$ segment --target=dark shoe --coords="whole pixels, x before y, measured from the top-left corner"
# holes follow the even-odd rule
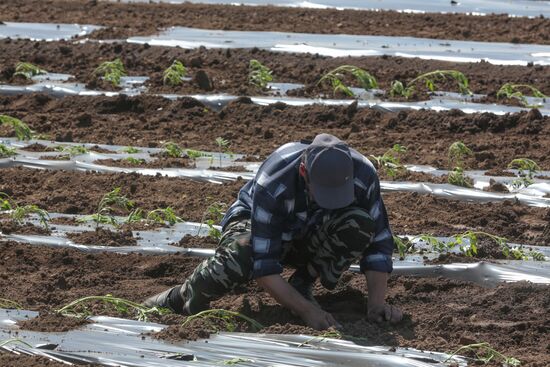
[[[312,280],[307,280],[297,275],[298,271],[297,271],[289,278],[288,283],[296,290],[307,300],[319,308],[321,307],[314,297],[313,294],[313,287],[315,280],[311,281]]]
[[[172,308],[170,304],[170,293],[177,288],[174,287],[153,296],[145,300],[142,304],[144,307],[151,308],[155,307],[168,308],[174,312],[178,312]]]

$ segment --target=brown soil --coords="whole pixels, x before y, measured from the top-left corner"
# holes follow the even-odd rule
[[[128,230],[120,231],[113,231],[99,227],[94,231],[89,231],[77,233],[68,233],[67,237],[74,242],[78,244],[87,245],[112,246],[137,246],[137,239],[133,237],[132,232]]]
[[[146,84],[151,92],[187,94],[224,92],[235,95],[260,95],[269,93],[252,86],[248,81],[249,59],[257,59],[272,70],[276,82],[289,82],[306,84],[306,88],[290,91],[289,95],[333,98],[330,86],[316,86],[321,76],[340,65],[351,64],[365,69],[375,77],[381,89],[389,90],[392,80],[399,80],[405,83],[421,74],[438,69],[453,69],[463,72],[469,80],[471,90],[475,93],[492,95],[485,102],[507,104],[511,102],[492,98],[505,82],[531,84],[550,96],[550,66],[497,66],[486,62],[474,63],[459,63],[392,57],[371,57],[335,58],[312,55],[277,53],[257,49],[248,50],[238,49],[232,50],[206,49],[184,50],[180,48],[152,47],[123,43],[103,44],[74,44],[70,42],[34,42],[23,40],[0,40],[0,47],[4,51],[0,56],[0,81],[9,82],[15,64],[21,60],[27,60],[51,72],[70,73],[79,81],[88,83],[90,88],[118,89],[105,84],[97,85],[93,72],[101,62],[121,58],[129,74],[151,77]],[[188,74],[193,80],[176,87],[163,86],[162,73],[176,59],[182,61],[188,69]],[[93,116],[81,110],[76,116],[75,124],[84,127],[93,125]],[[200,71],[207,74],[213,85],[214,90],[203,89],[195,77]],[[456,82],[450,79],[436,82],[437,90],[457,91]],[[429,97],[420,82],[410,100],[421,100]],[[345,78],[347,85],[356,85],[354,79]],[[347,98],[343,95],[335,95],[339,98]]]
[[[32,202],[51,211],[69,214],[91,214],[97,210],[97,204],[105,193],[110,191],[115,187],[122,187],[122,193],[135,202],[137,207],[147,210],[171,206],[179,216],[186,220],[200,222],[207,207],[215,201],[231,204],[236,198],[238,191],[246,182],[242,180],[222,185],[196,182],[188,179],[143,176],[136,174],[104,174],[77,172],[45,171],[18,168],[2,169],[3,174],[0,178],[0,192],[5,192],[19,201]],[[384,199],[390,218],[390,222],[395,233],[408,234],[430,233],[445,235],[460,233],[470,229],[500,235],[516,242],[543,245],[550,245],[550,231],[544,232],[549,227],[550,209],[531,207],[511,202],[479,204],[446,199],[412,193],[395,192],[384,194]]]
[[[22,366],[29,367],[66,367],[67,365],[63,363],[53,361],[43,357],[31,356],[20,354],[4,353],[0,353],[0,364],[4,367],[18,367]]]
[[[59,225],[70,225],[74,226],[79,225],[78,221],[76,219],[63,217],[58,217],[60,218],[55,218],[51,219],[50,223],[54,225],[56,224]]]
[[[530,19],[522,18],[511,18],[506,15],[472,16],[457,14],[405,14],[392,11],[373,12],[369,11],[298,9],[264,6],[258,7],[188,4],[123,4],[81,0],[70,1],[51,0],[47,1],[35,0],[30,1],[19,0],[0,5],[0,11],[5,21],[57,22],[106,25],[107,28],[96,33],[91,37],[102,38],[117,38],[132,35],[149,35],[155,33],[160,29],[177,25],[210,29],[272,31],[360,34],[399,36],[411,36],[432,38],[549,44],[550,40],[546,31],[550,26],[550,20],[543,18]]]
[[[55,151],[55,149],[51,147],[46,146],[38,143],[34,143],[29,145],[28,145],[21,149],[22,150],[32,152],[51,152]]]
[[[445,253],[439,255],[436,259],[430,260],[425,260],[425,264],[442,264],[463,263],[474,263],[479,261],[479,258],[468,257],[461,254]]]
[[[59,154],[61,155],[49,156],[40,156],[39,159],[43,160],[62,161],[67,161],[71,159],[70,155],[66,154]]]
[[[209,236],[206,237],[198,236],[185,235],[178,243],[174,243],[171,245],[187,248],[206,248],[215,249],[218,245],[218,241]]]
[[[215,139],[221,136],[231,142],[232,150],[238,153],[259,155],[261,159],[286,142],[313,138],[318,132],[327,132],[340,137],[364,154],[381,155],[396,142],[409,148],[401,159],[402,163],[429,164],[439,167],[448,167],[447,154],[448,147],[457,140],[463,141],[475,154],[466,162],[469,169],[505,168],[512,159],[525,156],[536,161],[542,169],[550,169],[546,146],[550,145],[550,118],[531,113],[526,113],[498,116],[491,114],[466,114],[455,110],[446,112],[418,111],[387,113],[366,109],[321,106],[293,107],[277,104],[266,106],[253,105],[245,98],[232,103],[219,112],[207,110],[195,101],[188,99],[173,101],[149,96],[112,98],[100,97],[69,97],[57,99],[38,94],[20,97],[0,96],[0,113],[12,115],[22,119],[38,132],[51,135],[55,140],[158,147],[165,141],[172,140],[182,147],[214,152],[217,148]],[[83,110],[91,115],[91,124],[86,127],[79,126],[73,117]]]
[[[21,329],[26,330],[44,332],[52,331],[59,332],[63,332],[79,328],[89,323],[87,320],[80,318],[63,316],[54,312],[41,312],[38,317],[23,321],[19,321],[17,324]]]
[[[470,283],[439,278],[421,279],[401,276],[392,277],[389,284],[388,301],[402,308],[406,315],[404,321],[397,325],[379,325],[366,320],[366,284],[363,277],[345,273],[336,289],[332,291],[323,290],[318,284],[315,290],[316,297],[324,309],[332,313],[343,326],[342,332],[346,338],[363,344],[411,347],[430,350],[451,351],[465,344],[487,341],[496,349],[518,358],[527,366],[546,366],[549,362],[547,333],[550,320],[546,310],[550,302],[548,286],[523,283],[503,284],[494,289],[483,288]],[[82,296],[108,293],[136,301],[179,283],[189,275],[199,260],[178,255],[164,256],[153,256],[109,254],[85,254],[74,250],[46,248],[12,243],[0,244],[0,260],[1,266],[0,289],[4,297],[17,301],[26,308],[50,311]],[[246,291],[243,287],[213,303],[211,307],[219,307],[240,312],[267,326],[264,332],[311,333],[308,328],[257,288],[253,282]],[[204,322],[185,330],[179,329],[183,317],[167,315],[158,319],[173,327],[159,335],[172,340],[190,339],[206,336]],[[100,312],[117,315],[113,309],[97,303],[91,310],[96,314]],[[238,325],[239,331],[248,329]]]
[[[0,220],[0,231],[4,234],[25,234],[42,235],[46,235],[50,234],[50,231],[41,226],[37,226],[29,223],[22,224],[18,224],[10,220]]]
[[[509,189],[502,183],[496,182],[495,180],[491,179],[490,178],[489,185],[489,186],[484,189],[484,190],[492,192],[509,193]]]
[[[125,159],[116,160],[112,159],[107,159],[97,160],[92,163],[103,165],[116,167],[135,168],[193,168],[193,163],[189,159],[185,158],[158,158],[151,161],[141,161],[138,163],[131,162]]]

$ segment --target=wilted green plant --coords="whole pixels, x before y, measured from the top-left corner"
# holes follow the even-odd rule
[[[101,224],[110,224],[116,226],[118,225],[117,221],[112,213],[114,209],[117,209],[125,211],[130,211],[134,206],[134,202],[130,200],[121,194],[121,188],[117,187],[110,192],[105,194],[100,201],[96,213],[91,215],[80,218],[77,221],[84,222],[91,220],[96,223],[96,229]]]
[[[261,89],[265,89],[267,87],[268,83],[273,81],[272,71],[257,60],[253,59],[249,63],[249,70],[248,79],[249,83]]]
[[[18,303],[9,299],[4,298],[0,298],[0,308],[7,309],[22,309],[22,306]]]
[[[175,60],[170,67],[167,68],[163,73],[163,82],[165,85],[176,86],[180,85],[183,81],[182,78],[186,76],[187,70],[181,61]]]
[[[208,207],[204,213],[199,228],[198,233],[200,234],[201,229],[203,224],[207,225],[209,229],[208,235],[213,238],[217,240],[221,238],[222,232],[214,226],[218,223],[223,219],[223,213],[222,211],[226,205],[225,203],[221,202],[215,202],[208,206]]]
[[[492,361],[498,361],[502,362],[506,366],[520,366],[521,362],[517,359],[513,357],[508,357],[499,352],[492,348],[490,344],[486,342],[477,343],[466,345],[459,348],[450,355],[444,362],[445,363],[449,361],[454,356],[464,351],[471,351],[475,353],[475,360],[486,364]]]
[[[223,166],[222,165],[222,154],[227,154],[231,156],[232,156],[232,152],[230,150],[229,152],[229,147],[231,144],[229,141],[221,137],[219,137],[215,139],[215,141],[218,147],[219,157],[219,167]]]
[[[16,149],[7,147],[6,145],[2,144],[0,144],[0,158],[8,158],[17,155]]]
[[[168,142],[164,144],[164,151],[167,156],[174,158],[180,158],[184,152],[184,150],[175,143],[171,142]]]
[[[159,208],[149,212],[147,215],[147,220],[153,221],[157,223],[163,224],[167,222],[171,225],[181,222],[184,222],[182,218],[176,215],[175,211],[171,207],[163,208]]]
[[[127,223],[134,223],[142,221],[144,218],[144,214],[142,209],[140,208],[136,208],[129,213],[124,222]]]
[[[68,153],[71,157],[75,156],[89,153],[89,149],[88,149],[83,145],[73,145],[61,146],[61,145],[54,148],[58,151],[64,153]]]
[[[16,136],[18,140],[28,140],[32,139],[33,133],[31,129],[22,121],[16,118],[6,115],[0,115],[0,124],[5,124],[11,126],[14,130]]]
[[[412,243],[409,239],[405,239],[395,235],[394,234],[393,239],[397,250],[399,254],[400,259],[404,259],[405,258],[407,253],[410,252],[414,245]]]
[[[403,169],[403,165],[401,165],[399,155],[406,152],[407,148],[399,144],[394,144],[392,148],[387,150],[382,156],[378,156],[370,155],[369,157],[373,159],[377,168],[385,170],[389,177],[395,177],[400,169]]]
[[[540,169],[540,168],[536,162],[530,159],[526,158],[518,158],[514,159],[509,163],[508,168],[517,169],[518,171],[518,178],[511,183],[514,188],[528,187],[534,183],[534,177]]]
[[[11,220],[18,224],[23,224],[23,219],[30,215],[34,214],[38,216],[39,221],[45,228],[47,230],[49,229],[48,222],[50,219],[49,213],[45,210],[41,209],[36,205],[33,204],[21,206],[19,205],[8,195],[6,193],[0,192],[0,209],[3,210],[10,211],[9,216]]]
[[[121,60],[118,58],[113,61],[106,61],[102,63],[95,69],[94,74],[103,77],[104,80],[110,83],[115,86],[119,86],[121,81],[122,77],[127,75],[125,68]]]
[[[130,154],[140,153],[141,151],[141,150],[137,148],[132,146],[129,146],[122,149],[122,152]]]
[[[134,165],[140,165],[145,163],[146,162],[145,159],[140,159],[133,157],[128,157],[123,159],[127,160],[126,161]]]
[[[323,75],[317,84],[320,84],[328,81],[333,89],[333,93],[342,92],[349,96],[353,96],[353,92],[342,80],[347,72],[357,79],[356,80],[361,88],[367,91],[378,87],[376,79],[369,73],[363,69],[352,65],[342,65],[330,71]]]
[[[48,71],[42,69],[35,65],[31,63],[25,62],[18,62],[16,65],[15,72],[12,76],[20,76],[26,79],[30,79],[34,76],[44,74],[48,73],[46,72]]]
[[[486,232],[469,230],[463,233],[454,235],[454,240],[449,243],[449,247],[459,246],[461,252],[470,257],[476,256],[478,252],[479,237],[485,237],[497,243],[506,257],[513,255],[514,258],[520,259],[524,258],[523,251],[522,249],[510,249],[506,238],[490,234]]]
[[[220,364],[225,365],[235,365],[241,363],[249,363],[254,362],[254,360],[246,358],[237,357],[237,358],[230,359],[221,361]]]
[[[309,344],[313,342],[321,342],[326,339],[328,338],[335,339],[341,339],[344,337],[343,336],[339,331],[335,330],[331,330],[324,332],[324,333],[309,339],[298,345],[299,348]]]
[[[464,187],[472,187],[470,180],[464,175],[464,171],[465,161],[466,157],[471,155],[474,153],[464,143],[460,141],[456,141],[449,147],[448,152],[448,158],[451,165],[453,169],[448,175],[448,182],[454,185]]]
[[[432,92],[435,91],[436,86],[435,82],[438,80],[442,80],[450,78],[456,81],[460,93],[471,95],[472,93],[469,88],[469,82],[465,75],[461,72],[456,70],[437,70],[425,73],[418,76],[409,82],[406,86],[401,82],[396,80],[391,83],[390,96],[400,96],[408,98],[412,95],[415,89],[415,84],[420,81],[424,82],[428,90]]]
[[[529,252],[529,255],[531,255],[532,259],[536,261],[545,261],[545,256],[543,253],[534,250]]]
[[[212,309],[203,311],[191,316],[187,317],[181,326],[183,328],[191,322],[195,320],[200,319],[209,322],[212,327],[212,332],[217,332],[221,330],[215,325],[215,322],[220,322],[223,324],[222,329],[223,331],[234,332],[237,328],[237,319],[240,319],[248,323],[253,329],[253,331],[257,331],[263,328],[264,326],[255,320],[237,312],[220,309]]]
[[[212,160],[212,155],[210,154],[195,150],[189,149],[186,150],[186,155],[192,160],[194,165],[196,166],[196,162],[198,158],[203,157],[211,157]]]
[[[526,84],[521,84],[505,83],[498,91],[496,96],[499,98],[518,99],[525,107],[538,107],[530,105],[525,95],[520,90],[529,90],[533,97],[542,98],[549,98],[545,95],[539,90],[533,86]]]
[[[443,252],[447,252],[452,246],[445,242],[430,234],[422,234],[418,236],[417,236],[412,239],[411,238],[411,243],[414,239],[418,239],[424,242],[428,245],[435,251],[440,253]]]
[[[151,315],[163,315],[171,312],[167,309],[156,307],[149,308],[137,303],[125,299],[114,297],[109,294],[104,296],[89,296],[78,299],[64,306],[56,311],[58,313],[65,316],[71,316],[85,318],[92,314],[90,310],[86,307],[87,303],[98,301],[115,306],[116,311],[127,315],[131,310],[135,311],[137,319],[141,321],[148,321],[148,317]]]

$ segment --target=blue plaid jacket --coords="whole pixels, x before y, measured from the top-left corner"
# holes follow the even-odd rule
[[[240,190],[237,201],[230,207],[221,223],[223,227],[235,219],[251,218],[251,242],[253,249],[254,268],[253,273],[254,278],[281,273],[283,269],[279,262],[282,255],[282,243],[301,237],[320,224],[325,214],[329,214],[330,210],[318,208],[313,211],[308,209],[305,182],[298,172],[302,154],[308,145],[301,143],[289,143],[280,147],[263,162],[254,179],[250,181]],[[351,154],[354,161],[355,201],[352,205],[364,208],[375,222],[375,235],[365,250],[360,263],[361,271],[370,270],[390,273],[392,269],[392,254],[394,247],[393,237],[390,229],[385,207],[380,194],[379,180],[375,169],[369,160],[350,147]]]

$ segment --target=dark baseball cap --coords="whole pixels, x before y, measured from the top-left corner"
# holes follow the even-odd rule
[[[323,133],[316,136],[313,141],[305,150],[305,165],[309,180],[309,188],[314,200],[320,207],[328,209],[336,209],[348,206],[354,201],[354,185],[353,162],[349,148],[343,141],[332,135]]]

